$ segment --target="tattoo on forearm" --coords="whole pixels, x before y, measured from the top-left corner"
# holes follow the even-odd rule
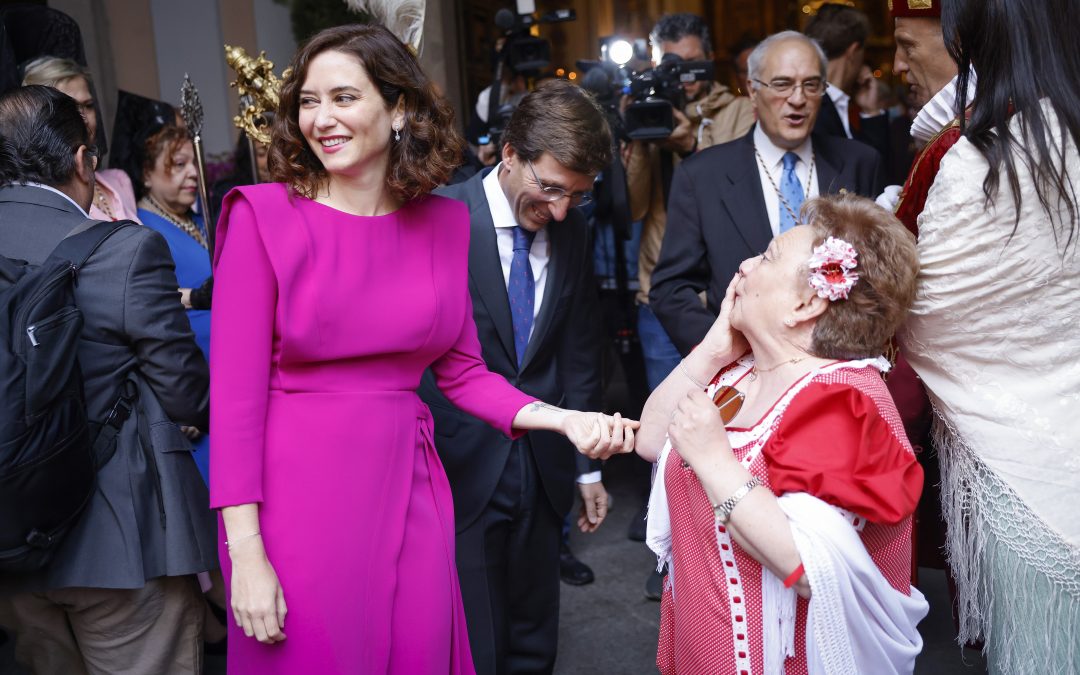
[[[539,412],[542,410],[548,410],[554,412],[563,412],[563,410],[557,407],[548,404],[541,401],[536,401],[530,405],[530,412]]]

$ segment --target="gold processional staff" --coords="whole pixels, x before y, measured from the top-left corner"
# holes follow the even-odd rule
[[[181,89],[181,114],[194,147],[198,177],[198,188],[203,218],[207,234],[208,251],[213,261],[215,237],[215,218],[211,210],[202,138],[202,130],[204,114],[198,92],[186,72]]]
[[[267,59],[264,52],[260,52],[258,57],[250,57],[242,47],[225,45],[225,57],[227,64],[236,72],[236,80],[229,85],[235,87],[240,99],[240,113],[233,118],[234,124],[245,133],[249,146],[252,176],[258,182],[257,158],[254,143],[258,142],[268,146],[270,139],[270,129],[264,113],[277,111],[281,82],[273,71],[273,63]],[[287,77],[288,70],[281,77]]]

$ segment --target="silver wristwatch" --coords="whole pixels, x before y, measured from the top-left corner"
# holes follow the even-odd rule
[[[716,525],[726,525],[730,518],[733,510],[740,501],[755,488],[761,485],[761,481],[756,475],[746,483],[740,487],[728,498],[721,503],[712,505],[713,507]]]

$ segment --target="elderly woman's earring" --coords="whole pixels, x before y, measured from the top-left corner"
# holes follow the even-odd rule
[[[794,320],[789,318],[784,321],[785,325],[790,328],[794,327],[795,323],[795,321]]]

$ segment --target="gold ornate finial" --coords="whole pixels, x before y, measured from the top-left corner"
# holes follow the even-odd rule
[[[281,82],[273,72],[273,63],[267,59],[264,52],[260,52],[258,57],[250,57],[242,47],[225,45],[225,56],[227,64],[236,72],[236,80],[229,85],[236,88],[240,98],[241,107],[238,115],[233,118],[234,124],[252,138],[264,144],[270,143],[270,134],[263,113],[276,110],[278,106]],[[282,76],[287,77],[288,70]]]

